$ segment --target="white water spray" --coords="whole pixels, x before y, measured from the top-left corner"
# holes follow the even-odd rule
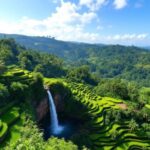
[[[51,130],[53,134],[58,134],[62,131],[62,127],[60,125],[59,127],[57,114],[56,110],[53,98],[50,91],[48,89],[47,91],[49,99],[50,110],[51,124]]]

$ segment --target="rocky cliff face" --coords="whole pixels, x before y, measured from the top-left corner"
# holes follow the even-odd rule
[[[50,111],[49,108],[49,101],[47,96],[46,98],[42,99],[38,105],[36,107],[36,111],[37,121],[39,122],[44,119],[44,116],[45,118]],[[54,100],[54,104],[55,102],[57,112],[63,112],[64,110],[64,101],[61,95],[60,94],[56,94],[53,96]]]
[[[61,95],[59,94],[55,94],[54,96],[54,100],[56,107],[57,112],[63,112],[64,108],[64,101]]]
[[[43,99],[42,99],[38,105],[37,104],[36,111],[37,120],[38,122],[41,121],[47,114],[48,112],[49,114],[49,107],[48,98],[47,97]]]

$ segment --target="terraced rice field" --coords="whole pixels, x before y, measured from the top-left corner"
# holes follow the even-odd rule
[[[108,97],[104,97],[96,96],[88,86],[82,84],[72,83],[68,83],[68,85],[72,92],[76,98],[78,100],[82,102],[82,104],[88,107],[88,112],[91,116],[91,120],[87,123],[89,127],[89,131],[90,133],[88,138],[89,138],[92,144],[92,150],[141,150],[150,149],[150,140],[145,137],[139,137],[139,136],[135,134],[130,132],[128,125],[128,120],[125,122],[117,122],[113,121],[108,125],[105,124],[105,112],[112,109],[120,109],[119,105],[117,105],[124,102],[120,99],[116,99]],[[113,137],[113,133],[117,133],[115,137]]]
[[[15,134],[16,132],[17,134],[17,130],[12,130],[17,124],[20,120],[19,108],[17,107],[13,107],[9,108],[2,116],[1,114],[0,120],[1,118],[0,123],[0,144],[1,142],[0,148],[1,148],[6,144],[6,140],[7,142],[11,140],[10,139],[15,141],[15,140],[19,139],[14,136]]]
[[[3,149],[7,143],[8,142],[12,142],[12,143],[18,140],[21,135],[20,130],[20,128],[23,124],[24,114],[20,114],[20,110],[18,106],[17,105],[17,101],[13,100],[15,101],[9,103],[3,107],[0,108],[0,149]],[[7,72],[2,76],[1,75],[0,82],[3,83],[9,83],[7,84],[14,82],[28,83],[30,82],[30,78],[32,78],[32,77],[28,71],[26,71],[19,69],[12,69],[11,71]]]
[[[107,111],[114,109],[120,109],[119,105],[117,105],[124,102],[120,99],[116,99],[108,97],[101,97],[94,94],[91,87],[82,84],[71,82],[65,82],[61,80],[60,81],[60,82],[64,82],[64,84],[70,88],[72,92],[74,97],[79,101],[86,107],[88,111],[84,113],[89,114],[91,119],[87,122],[87,127],[89,131],[88,137],[86,137],[86,141],[88,139],[92,145],[92,150],[141,150],[150,149],[150,139],[136,135],[135,133],[131,133],[128,126],[128,119],[126,122],[116,121],[111,121],[109,125],[106,125],[105,120],[105,115]],[[10,104],[4,108],[0,108],[0,149],[2,149],[6,143],[7,142],[12,142],[12,143],[19,139],[20,135],[20,127],[22,126],[23,122],[23,115],[19,113],[19,108],[17,107],[13,104]],[[14,81],[20,81],[23,83],[28,83],[30,82],[30,78],[32,78],[32,75],[27,72],[24,72],[18,69],[15,70],[12,70],[11,74],[10,72],[9,72],[5,74],[5,80],[8,80],[9,82]],[[114,138],[113,134],[117,132],[116,136]],[[1,82],[3,82],[3,79],[1,79],[0,78]],[[146,105],[147,108],[150,105]]]

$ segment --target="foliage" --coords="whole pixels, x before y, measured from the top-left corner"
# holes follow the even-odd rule
[[[80,129],[72,136],[72,140],[80,146],[80,148],[84,145],[96,149],[100,147],[106,149],[108,148],[108,142],[110,148],[114,149],[121,147],[125,142],[123,141],[129,141],[127,149],[137,144],[141,147],[148,146],[146,138],[149,138],[149,119],[150,109],[146,106],[149,106],[150,95],[149,88],[148,89],[150,76],[149,67],[150,53],[146,50],[135,47],[113,46],[77,44],[75,49],[74,44],[70,43],[69,45],[71,49],[64,49],[60,52],[54,48],[53,53],[60,55],[62,58],[66,58],[65,63],[65,68],[62,60],[54,55],[32,51],[16,44],[13,39],[6,39],[4,40],[0,40],[0,83],[0,98],[1,100],[0,105],[3,105],[10,101],[14,101],[17,99],[30,104],[36,105],[46,94],[43,87],[43,78],[42,74],[47,77],[60,77],[65,76],[67,71],[67,79],[58,79],[61,82],[47,82],[53,95],[60,94],[65,101],[65,106],[62,114],[74,119],[73,117],[81,122]],[[33,122],[28,122],[22,127],[20,140],[8,144],[7,149],[51,149],[69,149],[67,150],[78,149],[71,141],[66,143],[64,139],[50,138],[47,142],[43,141],[42,134]],[[5,118],[6,123],[14,122],[19,116],[19,112],[15,110],[13,114],[8,110],[8,116],[6,112],[2,118]],[[12,69],[7,66],[12,64],[34,72],[30,73],[24,70],[18,69],[20,71],[12,71]],[[119,106],[120,103],[128,105],[125,110],[121,110]],[[9,71],[5,72],[5,64],[9,69]],[[56,42],[53,38],[49,41]],[[129,133],[129,128],[133,132]],[[64,41],[64,47],[67,48]],[[109,97],[100,97],[102,96],[111,96]],[[146,87],[142,87],[142,85],[148,86]],[[130,143],[132,139],[134,143]],[[58,80],[56,79],[49,79],[52,80]]]
[[[141,89],[140,88],[139,95],[140,95],[139,98],[139,102],[143,103],[144,104],[150,104],[150,88],[146,87],[148,88],[144,87]]]
[[[46,150],[78,150],[78,147],[71,142],[72,141],[67,142],[63,139],[59,139],[55,137],[52,137],[47,141],[46,146]]]
[[[102,80],[95,89],[98,94],[102,96],[106,96],[115,97],[123,99],[129,99],[128,90],[127,84],[124,80],[118,79],[111,79],[109,80]]]
[[[42,54],[37,54],[34,52],[24,52],[26,48],[16,46],[23,50],[22,54],[19,54],[20,65],[23,67],[26,67],[33,70],[37,65],[41,64],[42,68],[44,68],[41,73],[48,77],[53,77],[63,75],[65,74],[64,69],[62,69],[62,60],[52,55],[59,56],[65,60],[66,67],[69,67],[71,71],[73,67],[88,65],[89,66],[90,72],[95,74],[99,77],[100,76],[106,78],[120,78],[138,82],[140,85],[149,86],[150,82],[150,63],[149,65],[150,59],[150,51],[146,50],[147,49],[140,48],[133,46],[107,45],[94,45],[82,43],[75,43],[58,41],[52,38],[38,37],[30,37],[18,35],[1,35],[1,37],[8,37],[8,38],[12,37],[20,44],[32,49],[35,49],[42,52],[47,52],[51,54],[45,56]],[[0,43],[7,43],[8,46],[9,44],[14,42],[5,42],[10,40],[5,39]],[[54,73],[53,70],[45,69],[50,66],[50,69],[54,69]],[[35,70],[39,69],[38,65]],[[15,44],[11,44],[14,48]],[[16,56],[14,60],[17,60]],[[10,58],[12,56],[9,54]],[[9,60],[11,59],[6,59]]]
[[[142,110],[141,108],[140,112],[142,116],[142,118],[146,119],[148,121],[150,118],[150,109],[146,108],[147,107],[142,107]]]
[[[4,84],[2,85],[7,85],[5,86],[0,85],[2,86],[0,87],[4,89],[5,92],[6,88],[9,94],[7,97],[6,95],[1,98],[1,105],[5,100],[5,105],[7,101],[11,102],[18,101],[18,102],[22,102],[27,100],[34,101],[34,100],[38,101],[42,99],[45,93],[44,94],[43,81],[43,76],[39,73],[29,73],[28,71],[24,70],[22,70],[18,68],[11,67],[10,69],[1,76],[0,77],[0,81]],[[3,93],[3,90],[1,90],[1,93]]]
[[[54,77],[61,76],[65,74],[65,72],[62,68],[62,60],[53,55],[43,53],[39,53],[34,51],[31,51],[27,50],[29,51],[24,51],[20,52],[20,54],[18,56],[19,61],[18,62],[20,66],[24,69],[31,70],[29,71],[41,72],[44,76],[49,77]]]
[[[43,73],[46,77],[55,77],[65,75],[65,72],[62,66],[63,62],[62,59],[50,54],[40,53],[34,51],[28,50],[25,48],[15,43],[16,42],[12,39],[3,39],[1,40],[0,41],[0,72],[4,70],[4,65],[2,64],[9,65],[16,64],[20,66],[21,68],[26,69],[32,71],[39,72]]]
[[[139,91],[140,87],[134,82],[128,82],[127,88],[128,90],[128,95],[130,99],[130,100],[135,101],[137,101],[139,97]]]
[[[78,83],[72,83],[70,87],[72,89],[73,93],[77,99],[77,100],[82,102],[82,104],[88,108],[84,113],[89,113],[91,118],[87,120],[86,125],[84,125],[84,123],[81,125],[84,129],[84,131],[88,130],[87,134],[84,132],[80,134],[80,130],[74,135],[72,136],[76,139],[74,139],[74,142],[82,145],[84,143],[88,148],[88,146],[92,149],[99,149],[101,146],[101,149],[123,149],[129,149],[135,146],[135,147],[139,147],[140,150],[144,147],[148,148],[149,146],[149,131],[143,131],[143,127],[141,127],[141,123],[145,122],[150,123],[142,117],[137,116],[135,117],[136,114],[142,110],[137,110],[136,107],[132,107],[132,109],[128,109],[132,103],[136,103],[137,101],[132,102],[120,100],[121,99],[116,99],[109,97],[103,97],[97,96],[97,94],[93,92],[89,85]],[[122,104],[126,104],[126,108],[121,108],[120,105]]]
[[[43,98],[44,94],[43,79],[43,78],[42,74],[38,73],[33,73],[32,76],[33,74],[33,79],[31,83],[32,96],[34,99],[34,100],[38,101],[42,100],[40,99]]]
[[[90,73],[89,68],[89,67],[85,65],[84,66],[78,67],[73,69],[69,71],[68,72],[67,77],[73,80],[74,81],[76,81],[88,83],[94,85],[96,85],[97,84],[95,80],[94,81],[94,77],[93,79]]]
[[[19,99],[17,100],[22,99],[24,99],[26,96],[27,92],[26,91],[28,88],[29,87],[25,84],[23,84],[19,82],[12,82],[10,86],[10,88],[12,99]]]
[[[45,80],[44,85],[45,83],[45,86],[49,88],[52,94],[59,94],[63,97],[65,97],[65,95],[67,95],[72,96],[70,95],[71,93],[71,92],[67,86],[62,82],[58,80],[52,79],[52,78],[48,80]]]
[[[116,131],[115,129],[112,133],[111,137],[114,141],[118,135],[117,129]]]
[[[0,106],[1,106],[7,103],[7,99],[9,95],[9,92],[6,86],[0,83]]]
[[[7,65],[14,63],[17,61],[16,55],[18,54],[17,45],[13,39],[3,39],[1,40],[0,41],[0,60],[3,62]]]
[[[150,124],[146,123],[143,123],[142,126],[145,132],[146,130],[147,132],[150,131]]]
[[[79,102],[74,98],[72,93],[70,89],[65,81],[66,80],[61,79],[49,78],[50,79],[44,78],[44,84],[51,92],[53,97],[56,97],[58,103],[60,108],[64,108],[62,109],[60,109],[59,112],[58,112],[61,117],[65,117],[67,118],[72,117],[70,118],[80,119],[81,121],[81,117],[83,120],[87,119],[87,115],[85,118],[85,116],[83,117],[82,115],[85,111],[86,108],[84,107],[83,106],[81,102]],[[81,109],[80,110],[80,111],[77,110]]]
[[[78,149],[76,145],[75,145],[71,142],[66,142],[66,141],[62,139],[60,140],[56,138],[50,138],[46,143],[43,139],[41,131],[40,133],[38,128],[32,121],[28,120],[27,121],[24,127],[21,128],[21,138],[17,141],[14,143],[9,143],[5,150],[30,150],[28,149],[37,150],[46,150],[44,149],[51,150],[76,150]]]
[[[24,149],[25,150],[31,149],[36,150],[44,150],[43,143],[42,135],[43,134],[39,133],[39,131],[35,124],[32,123],[34,122],[28,121],[27,120],[25,127],[22,127],[21,131],[21,135],[22,135],[20,139],[15,143],[11,143],[4,149],[8,150],[12,149],[13,150],[13,149],[22,150]]]
[[[3,63],[1,59],[0,62],[0,75],[4,73],[6,71],[6,67],[4,63],[4,61]]]
[[[91,72],[95,74],[99,77],[100,76],[106,78],[120,78],[135,81],[139,83],[140,85],[149,86],[150,84],[150,51],[143,48],[139,48],[134,46],[108,45],[79,43],[69,42],[58,41],[51,37],[50,38],[42,37],[33,37],[18,35],[5,35],[1,34],[0,38],[14,38],[17,42],[18,43],[27,47],[31,49],[35,49],[42,52],[47,52],[51,54],[53,54],[64,59],[65,61],[66,66],[70,68],[71,71],[73,66],[74,67],[78,67],[84,65],[88,65],[90,69],[90,73]],[[56,64],[54,60],[52,64]]]
[[[137,130],[139,125],[138,125],[134,119],[130,119],[132,120],[129,122],[129,127],[131,131],[133,131]]]

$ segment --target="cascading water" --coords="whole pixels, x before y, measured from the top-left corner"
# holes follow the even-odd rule
[[[49,100],[50,110],[51,124],[51,130],[52,134],[60,134],[62,130],[62,128],[60,125],[59,127],[57,114],[56,110],[53,98],[52,97],[51,93],[48,89],[47,91]]]

